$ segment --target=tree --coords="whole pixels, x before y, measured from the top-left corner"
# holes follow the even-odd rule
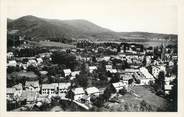
[[[98,107],[102,107],[105,101],[104,100],[104,96],[103,95],[99,95],[99,97],[97,97],[93,104]]]
[[[127,92],[128,91],[124,88],[120,90],[119,89],[119,93],[122,95],[125,95]]]
[[[178,101],[178,89],[177,85],[178,83],[177,78],[175,79],[170,83],[173,85],[172,90],[171,89],[169,96],[168,94],[168,99],[170,103],[169,110],[174,112],[178,111],[177,110],[178,103],[177,105]]]
[[[81,73],[78,75],[76,75],[76,79],[75,80],[76,84],[77,84],[82,87],[87,87],[88,85],[88,75],[86,74]]]
[[[74,95],[75,95],[73,91],[70,89],[66,95],[65,97],[70,99],[73,100],[74,100]]]
[[[161,90],[164,90],[165,76],[165,75],[164,71],[160,71],[158,77],[158,84]]]
[[[76,58],[75,55],[69,53],[63,52],[57,52],[59,51],[55,52],[52,54],[52,61],[57,64],[64,65],[66,65],[66,67],[71,69],[74,70],[74,69],[77,64]]]

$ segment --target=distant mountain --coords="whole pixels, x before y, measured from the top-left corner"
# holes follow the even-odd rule
[[[61,40],[71,40],[83,39],[96,40],[117,40],[126,38],[127,39],[148,39],[156,37],[164,37],[169,35],[153,33],[141,32],[116,32],[99,26],[93,23],[86,20],[61,20],[49,19],[41,18],[29,15],[17,19],[15,20],[7,19],[7,23],[8,31],[15,30],[19,30],[19,33],[26,36],[31,38],[34,40],[56,40],[54,39]]]
[[[156,39],[154,40],[159,39],[177,39],[177,35],[171,34],[166,34],[156,33],[142,32],[120,32],[119,34],[121,38],[130,39]]]
[[[104,33],[114,32],[110,30],[100,27],[95,24],[85,20],[55,20],[39,18],[34,16],[25,16],[10,22],[8,22],[7,28],[8,26],[8,30],[19,30],[21,34],[23,34],[36,40],[54,39],[57,38],[61,39],[64,38],[75,38],[73,39],[82,38],[93,38],[94,33],[95,34]]]

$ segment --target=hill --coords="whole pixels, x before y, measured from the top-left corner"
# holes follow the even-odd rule
[[[53,20],[40,18],[33,16],[25,16],[10,22],[8,22],[7,28],[8,26],[8,30],[19,30],[21,34],[25,35],[32,38],[34,40],[44,40],[51,39],[49,40],[56,39],[60,39],[67,38],[65,39],[89,38],[93,38],[93,34],[100,33],[112,32],[112,31],[101,27],[88,21],[84,20]]]
[[[99,26],[93,23],[86,20],[80,20],[82,19],[76,20],[65,20],[49,19],[41,18],[29,15],[16,19],[17,20],[8,19],[7,23],[8,31],[15,30],[19,30],[20,35],[26,35],[26,37],[30,37],[33,40],[56,40],[61,42],[66,43],[71,40],[84,39],[93,40],[91,41],[102,40],[104,41],[109,40],[114,40],[127,39],[131,40],[136,39],[143,39],[164,38],[169,38],[170,35],[166,34],[151,33],[143,32],[116,32]],[[177,36],[172,34],[173,38],[177,38]]]

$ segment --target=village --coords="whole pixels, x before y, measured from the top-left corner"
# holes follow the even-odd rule
[[[75,47],[69,48],[39,47],[24,39],[24,36],[17,36],[17,42],[14,41],[10,43],[14,46],[8,47],[7,58],[7,87],[6,91],[7,99],[7,110],[12,111],[103,111],[131,111],[130,103],[127,107],[127,102],[131,103],[131,100],[127,101],[128,99],[137,100],[140,106],[136,107],[132,111],[166,111],[160,107],[159,109],[153,107],[146,102],[150,102],[154,103],[154,100],[148,101],[144,98],[147,98],[145,92],[149,92],[158,99],[162,98],[170,103],[176,99],[173,97],[173,93],[176,93],[177,81],[177,61],[178,57],[177,52],[177,47],[163,43],[155,47],[150,46],[146,47],[142,44],[131,43],[123,42],[119,43],[111,42],[96,43],[84,40],[81,40],[74,43]],[[123,108],[118,110],[113,107],[113,104],[118,104]],[[9,38],[15,38],[11,33]]]

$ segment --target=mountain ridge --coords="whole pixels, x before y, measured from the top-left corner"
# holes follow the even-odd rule
[[[28,15],[16,19],[14,20],[8,18],[7,20],[7,24],[8,30],[19,30],[21,34],[26,35],[26,36],[31,38],[34,40],[45,40],[50,39],[48,40],[57,39],[62,40],[64,39],[69,40],[73,39],[75,40],[85,38],[85,39],[98,40],[116,40],[124,38],[129,38],[127,39],[136,38],[138,39],[141,38],[147,39],[152,38],[169,38],[169,36],[171,36],[175,37],[177,35],[169,34],[152,33],[148,32],[116,32],[106,28],[104,28],[93,23],[89,21],[81,19],[71,20],[66,20],[50,19],[42,18],[30,15]]]

